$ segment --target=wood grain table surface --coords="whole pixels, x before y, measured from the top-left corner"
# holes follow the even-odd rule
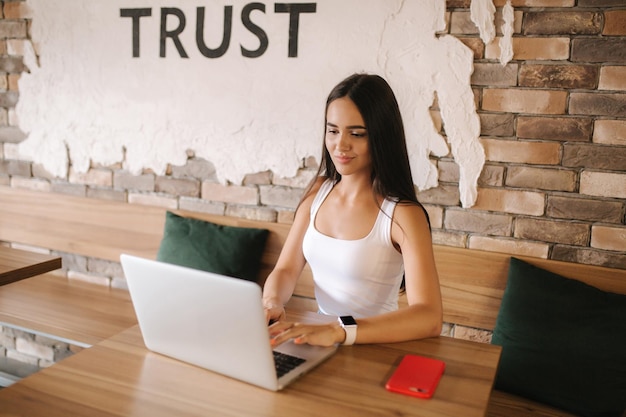
[[[87,416],[91,417],[134,416],[166,417],[207,416],[429,416],[485,416],[500,355],[500,347],[492,345],[444,337],[390,344],[341,346],[336,354],[280,392],[272,392],[149,351],[145,348],[139,327],[135,325],[122,332],[0,391],[0,416]],[[417,354],[441,359],[446,362],[446,370],[432,399],[420,399],[389,392],[383,387],[404,354]],[[316,313],[289,311],[290,316],[299,321],[318,321],[320,316]]]
[[[18,249],[11,248],[7,246],[0,246],[0,285],[8,284],[17,281],[35,276],[61,268],[62,264],[62,260],[60,256],[47,255]]]

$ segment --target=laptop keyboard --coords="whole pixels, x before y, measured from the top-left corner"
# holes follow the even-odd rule
[[[275,364],[277,375],[279,378],[281,377],[301,364],[306,361],[304,359],[290,355],[274,351],[273,350]]]

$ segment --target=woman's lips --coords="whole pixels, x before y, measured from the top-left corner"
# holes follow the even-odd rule
[[[337,163],[346,164],[350,162],[353,158],[352,157],[344,156],[335,156],[335,159]]]

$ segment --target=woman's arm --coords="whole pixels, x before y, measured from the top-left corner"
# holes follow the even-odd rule
[[[407,300],[409,305],[396,311],[366,318],[357,319],[358,325],[356,343],[382,343],[404,341],[440,335],[442,325],[442,308],[440,288],[433,253],[431,236],[426,217],[422,209],[417,205],[398,204],[395,210],[392,231],[392,239],[402,252],[404,262]],[[343,342],[345,338],[345,332],[338,324],[320,325],[309,325],[297,323],[280,322],[270,328],[274,344],[279,344],[291,338],[295,339],[296,343],[308,343],[318,345],[330,345]]]
[[[357,343],[389,342],[416,339],[440,335],[442,325],[442,305],[440,287],[434,258],[431,235],[426,216],[421,207],[414,205],[398,204],[394,214],[394,222],[392,228],[392,240],[400,247],[403,257],[405,271],[406,293],[408,306],[387,314],[359,320],[359,327],[357,335]],[[384,332],[379,331],[384,328]]]
[[[308,196],[302,202],[296,212],[293,223],[287,236],[287,238],[274,268],[266,280],[263,290],[263,302],[268,320],[280,320],[285,318],[284,306],[292,296],[297,281],[306,263],[303,253],[302,244],[304,236],[309,224],[311,203],[320,184],[315,184]]]

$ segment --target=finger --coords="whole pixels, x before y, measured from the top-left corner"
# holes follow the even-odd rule
[[[271,336],[277,336],[292,328],[294,325],[293,323],[284,321],[277,321],[268,328]]]

